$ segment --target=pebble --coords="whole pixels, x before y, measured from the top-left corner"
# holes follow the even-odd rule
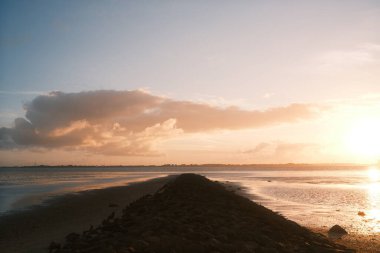
[[[364,217],[366,215],[365,212],[361,211],[360,210],[357,214],[360,216]]]

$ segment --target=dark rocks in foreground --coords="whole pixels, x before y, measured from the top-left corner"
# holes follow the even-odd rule
[[[212,252],[216,253],[249,252],[266,252],[270,253],[283,252],[313,252],[317,253],[330,252],[355,252],[332,242],[322,235],[316,234],[281,216],[245,198],[227,190],[220,184],[211,181],[202,176],[191,174],[183,174],[166,185],[152,196],[148,195],[136,201],[125,208],[121,217],[116,217],[112,214],[97,228],[92,227],[80,235],[75,233],[69,234],[63,247],[55,243],[51,243],[50,252],[130,253],[134,252],[167,253],[193,253]]]

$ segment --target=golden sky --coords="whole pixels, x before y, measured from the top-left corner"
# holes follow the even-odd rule
[[[380,5],[377,1],[125,1],[1,1],[0,6],[0,36],[0,160],[0,165],[63,164],[103,165],[132,164],[205,163],[375,163],[380,159]]]

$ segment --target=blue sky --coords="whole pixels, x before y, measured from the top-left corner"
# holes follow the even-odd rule
[[[148,90],[153,94],[174,99],[213,104],[219,106],[233,105],[241,108],[264,110],[293,103],[324,103],[337,100],[347,100],[380,93],[379,63],[380,31],[380,1],[189,1],[21,1],[3,1],[0,5],[0,126],[12,127],[14,118],[24,116],[23,104],[31,101],[38,95],[53,91],[74,92],[97,90]]]
[[[74,91],[98,89],[132,89],[146,87],[158,92],[176,96],[193,98],[201,94],[237,98],[245,97],[248,92],[257,96],[267,93],[281,93],[278,99],[288,100],[278,87],[285,86],[299,98],[307,96],[306,91],[316,85],[305,78],[322,78],[321,75],[299,72],[292,74],[288,69],[312,63],[306,62],[316,54],[336,50],[352,50],[361,44],[379,42],[379,18],[375,16],[380,5],[375,1],[302,1],[215,1],[37,1],[1,1],[1,35],[2,39],[0,69],[0,84],[3,91],[48,91],[53,90]]]

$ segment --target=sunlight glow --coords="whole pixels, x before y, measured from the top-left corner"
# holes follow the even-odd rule
[[[363,119],[354,123],[351,128],[347,133],[346,138],[346,144],[350,151],[354,154],[366,157],[375,157],[380,155],[380,119],[369,118],[367,119]]]
[[[375,167],[369,167],[367,171],[367,176],[369,181],[370,181],[367,186],[368,202],[368,209],[366,210],[365,221],[370,228],[371,228],[373,232],[380,232],[380,223],[379,225],[380,217],[380,181],[379,183],[380,177],[380,172],[379,168]]]
[[[372,181],[379,181],[380,177],[380,172],[377,168],[373,167],[370,167],[367,172],[368,176],[368,178]]]
[[[367,225],[371,228],[373,232],[380,232],[380,227],[379,223],[380,219],[380,197],[379,199],[380,193],[380,184],[375,182],[373,182],[368,185],[367,190],[368,188],[368,200],[369,208],[366,212],[366,219]],[[379,175],[379,171],[376,172],[376,176],[378,179]],[[371,181],[373,178],[370,177]]]

